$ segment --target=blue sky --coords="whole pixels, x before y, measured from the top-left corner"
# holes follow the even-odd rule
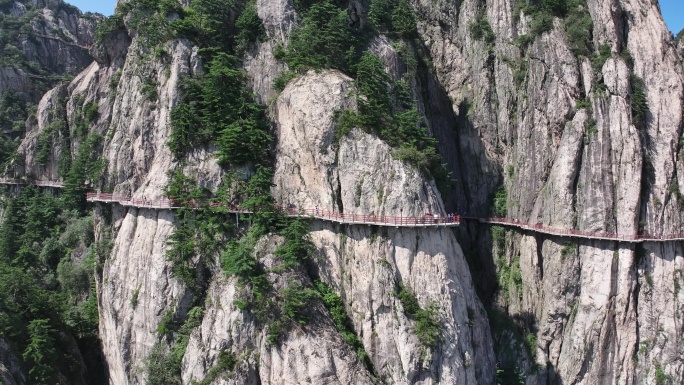
[[[684,28],[684,0],[659,0],[664,19],[670,30],[675,34]],[[98,12],[108,16],[113,14],[116,0],[66,0],[84,11]]]
[[[87,11],[100,13],[109,16],[113,14],[114,10],[117,0],[64,0],[68,3],[73,5],[77,7],[82,11],[87,12]]]
[[[684,28],[684,1],[680,0],[659,0],[660,5],[662,14],[669,29],[675,34],[676,34]]]

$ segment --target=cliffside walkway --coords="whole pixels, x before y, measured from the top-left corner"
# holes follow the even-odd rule
[[[430,216],[414,217],[354,214],[347,214],[332,211],[313,209],[285,208],[284,212],[291,217],[313,218],[343,224],[365,224],[369,225],[418,228],[423,227],[452,227],[460,225],[460,217],[454,218]],[[665,242],[684,241],[684,233],[654,235],[656,234],[640,234],[624,235],[612,233],[592,232],[570,229],[561,229],[544,226],[540,224],[533,224],[514,219],[500,218],[461,217],[467,220],[475,220],[481,223],[510,227],[533,232],[555,236],[585,239],[634,243],[651,242]],[[201,205],[191,203],[184,206],[181,202],[166,198],[155,200],[139,199],[107,193],[91,192],[86,195],[87,202],[115,203],[123,206],[154,209],[178,209],[189,206],[199,207]],[[64,183],[52,181],[23,179],[0,178],[0,184],[11,185],[34,185],[44,187],[62,188]],[[225,207],[228,213],[241,214],[251,214],[251,212],[234,205],[216,201],[207,201],[210,207]]]
[[[540,233],[557,236],[596,240],[613,241],[634,243],[651,242],[659,242],[684,241],[684,233],[655,235],[653,234],[642,234],[624,235],[612,233],[597,232],[593,232],[571,229],[562,229],[547,227],[540,224],[531,224],[514,219],[504,218],[491,218],[463,217],[463,219],[472,220],[476,220],[482,223],[505,226]]]
[[[461,223],[455,218],[428,216],[417,217],[403,216],[372,215],[340,213],[333,211],[314,209],[286,208],[281,210],[288,216],[323,220],[343,224],[361,224],[382,226],[405,227],[448,227],[457,226]],[[92,192],[87,194],[86,198],[88,202],[117,203],[123,206],[154,209],[178,209],[186,207],[193,207],[198,208],[203,205],[211,207],[224,207],[228,213],[241,214],[251,214],[252,212],[232,204],[219,201],[191,202],[183,202],[167,198],[154,200],[138,199],[113,194]]]
[[[9,185],[33,185],[43,187],[63,188],[63,183],[61,182],[40,180],[22,179],[0,178],[0,184]]]

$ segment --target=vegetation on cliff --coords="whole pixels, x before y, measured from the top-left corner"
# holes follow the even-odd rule
[[[104,371],[99,355],[97,295],[95,291],[94,276],[99,271],[101,262],[108,253],[108,240],[95,241],[93,231],[93,217],[81,211],[72,210],[70,199],[27,186],[14,196],[7,193],[2,205],[4,220],[0,228],[0,329],[3,338],[20,357],[31,383],[57,383],[62,376],[72,383],[81,383],[81,376],[84,372],[86,382],[96,383],[104,381]]]

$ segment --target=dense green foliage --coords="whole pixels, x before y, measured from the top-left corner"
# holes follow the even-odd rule
[[[30,111],[30,107],[28,103],[21,99],[15,92],[7,91],[0,96],[0,130],[3,134],[0,137],[0,165],[4,164],[11,159],[18,146],[18,135],[13,135],[10,133],[20,133],[24,131],[24,123]]]
[[[405,83],[401,81],[393,81],[388,73],[384,69],[382,61],[376,56],[367,51],[362,56],[357,66],[357,76],[356,83],[359,94],[357,100],[359,112],[345,111],[338,112],[337,133],[338,138],[345,136],[352,128],[358,127],[378,136],[397,150],[393,153],[396,157],[413,165],[423,172],[429,173],[442,185],[448,183],[449,176],[435,148],[436,140],[428,135],[427,128],[423,125],[410,97]]]
[[[352,72],[352,68],[357,56],[359,40],[355,32],[349,25],[346,9],[340,8],[329,1],[323,1],[314,4],[308,9],[304,11],[301,26],[292,32],[289,43],[286,50],[276,52],[276,57],[281,58],[286,62],[291,70],[298,72],[313,69],[334,68],[348,73]]]
[[[236,37],[236,51],[241,52],[247,50],[250,45],[261,39],[265,38],[266,35],[264,27],[258,15],[256,7],[254,3],[248,3],[236,21],[236,27],[239,31]]]
[[[587,6],[586,0],[520,0],[517,5],[517,8],[514,14],[518,15],[521,11],[525,14],[531,16],[530,31],[530,36],[520,36],[517,40],[522,46],[526,46],[536,37],[552,29],[554,18],[564,19],[564,25],[569,47],[572,52],[576,55],[590,56],[594,50],[592,41],[593,33],[593,22]]]
[[[645,91],[645,86],[643,80],[636,75],[632,74],[630,78],[631,90],[630,101],[632,120],[633,124],[639,129],[645,129],[648,111],[648,100]]]
[[[209,370],[205,378],[201,382],[197,383],[193,382],[192,385],[211,385],[221,374],[232,371],[235,367],[237,363],[236,357],[229,351],[223,349],[219,354],[216,364],[211,368]]]
[[[236,241],[231,241],[228,248],[221,256],[221,260],[224,271],[229,275],[236,276],[240,284],[249,289],[246,298],[247,302],[238,301],[238,307],[252,312],[260,324],[268,327],[268,343],[275,343],[296,324],[305,324],[310,321],[309,310],[311,301],[318,297],[318,293],[310,287],[304,285],[297,280],[290,280],[277,296],[267,277],[267,273],[265,269],[254,256],[254,249],[257,241],[262,235],[261,227],[252,226],[246,236]],[[280,273],[293,268],[309,257],[307,252],[311,249],[306,236],[308,231],[302,227],[302,222],[294,221],[282,232],[286,242],[278,248],[276,253],[280,261],[280,266],[275,271]]]
[[[201,324],[204,310],[200,307],[194,307],[188,311],[186,319],[181,326],[177,326],[177,323],[172,314],[167,318],[167,324],[157,329],[163,329],[161,334],[173,334],[174,338],[174,342],[167,352],[163,343],[158,343],[155,345],[147,358],[147,384],[152,385],[162,385],[181,384],[181,370],[182,360],[186,350],[192,330]]]
[[[478,14],[478,17],[470,24],[469,29],[471,35],[474,39],[478,40],[482,40],[488,44],[493,44],[496,37],[489,23],[486,13],[483,12]]]
[[[380,31],[401,37],[408,38],[412,38],[417,36],[415,14],[410,4],[405,0],[394,1],[388,0],[372,0],[368,12],[368,17],[374,27]]]
[[[593,69],[595,73],[601,73],[602,68],[606,61],[611,57],[612,53],[610,46],[605,44],[598,47],[598,53],[592,56],[591,60]]]
[[[276,249],[276,254],[282,261],[282,268],[289,268],[299,266],[307,260],[312,251],[311,241],[308,234],[309,230],[308,224],[301,218],[296,218],[291,220],[288,226],[279,233],[285,238],[285,242]]]
[[[56,383],[59,375],[77,379],[82,369],[81,356],[86,360],[87,375],[94,383],[103,381],[103,371],[96,359],[99,350],[97,297],[94,288],[93,273],[107,250],[107,245],[94,243],[92,218],[67,208],[63,200],[47,192],[40,192],[37,188],[27,187],[14,197],[6,197],[4,201],[5,220],[0,227],[0,333],[23,362],[31,383]]]
[[[267,159],[266,154],[271,138],[268,132],[270,125],[265,115],[264,108],[255,103],[251,94],[246,87],[244,74],[238,67],[237,58],[224,53],[217,53],[207,65],[207,73],[199,79],[187,78],[181,86],[182,101],[172,110],[172,133],[169,146],[177,159],[182,160],[187,152],[193,148],[215,143],[219,148],[219,159],[223,165],[242,164],[252,160],[259,162]]]
[[[497,217],[506,217],[507,213],[507,191],[505,186],[500,186],[494,193],[491,210],[492,214]]]
[[[170,182],[166,190],[167,196],[182,204],[182,208],[176,211],[177,222],[175,230],[168,238],[169,247],[166,253],[167,259],[172,262],[172,271],[174,276],[184,283],[199,297],[205,288],[206,282],[203,276],[209,267],[220,254],[223,245],[235,231],[234,222],[222,207],[210,207],[208,198],[211,194],[207,191],[198,187],[195,180],[184,175],[181,170],[176,170],[170,173]],[[223,189],[218,192],[219,199],[224,198],[221,194],[226,193]],[[202,206],[201,210],[194,209],[198,205]],[[226,179],[229,184],[232,179],[228,176]],[[200,256],[196,261],[195,256]]]
[[[135,0],[119,7],[110,24],[102,26],[100,41],[119,28],[117,18],[131,17],[131,27],[142,29],[138,32],[148,40],[144,45],[158,56],[164,53],[163,47],[159,45],[174,37],[186,37],[202,48],[201,55],[205,63],[206,72],[196,77],[183,79],[181,86],[181,100],[172,111],[171,118],[172,132],[169,145],[177,160],[182,161],[191,149],[212,144],[218,146],[220,162],[224,165],[236,165],[255,160],[259,163],[267,160],[266,153],[271,138],[268,133],[270,126],[264,112],[264,108],[256,103],[246,84],[246,79],[235,53],[247,49],[251,43],[262,37],[264,33],[263,26],[252,3],[244,4],[230,0],[194,0],[191,7],[182,8],[175,0],[154,1],[150,0]],[[146,83],[143,90],[150,100],[156,99],[156,84]],[[169,21],[167,16],[172,13],[176,15],[175,21]]]
[[[91,134],[79,145],[77,153],[72,161],[69,157],[69,147],[62,148],[69,163],[68,170],[64,176],[64,180],[63,197],[65,204],[72,208],[81,209],[85,208],[85,195],[88,189],[87,185],[92,184],[99,181],[106,167],[105,159],[100,156],[103,143],[103,138],[96,134]]]
[[[440,336],[441,324],[439,320],[439,314],[436,304],[432,303],[425,308],[421,308],[415,295],[411,290],[400,283],[396,292],[397,297],[401,303],[405,314],[415,321],[414,332],[419,341],[427,348],[433,348],[440,342]]]
[[[222,52],[231,53],[247,49],[251,43],[264,36],[264,30],[253,3],[230,0],[196,0],[188,7],[183,7],[175,0],[132,0],[117,7],[116,13],[98,26],[95,36],[95,43],[102,45],[107,37],[125,29],[124,20],[128,20],[127,24],[129,28],[137,30],[142,39],[144,48],[151,49],[173,38],[180,37],[188,38],[201,47],[213,47]]]
[[[586,1],[574,0],[569,2],[568,9],[564,23],[569,46],[571,50],[575,55],[590,56],[593,52],[594,45],[592,40],[593,22],[587,6]]]
[[[678,42],[684,37],[684,28],[677,33],[677,34],[675,38],[675,42],[679,43]]]

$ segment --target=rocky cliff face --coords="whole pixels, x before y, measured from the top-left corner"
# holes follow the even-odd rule
[[[3,43],[7,56],[0,69],[0,93],[10,90],[21,94],[30,100],[37,101],[46,90],[46,86],[55,84],[64,76],[75,75],[92,62],[88,50],[93,41],[96,23],[102,19],[102,15],[88,14],[84,15],[79,10],[60,1],[12,1],[2,7],[5,27],[3,33],[8,40]]]
[[[683,183],[680,179],[684,101],[682,56],[663,23],[656,3],[641,0],[587,1],[561,15],[541,15],[505,0],[485,4],[475,0],[441,3],[412,0],[419,32],[418,52],[428,56],[431,64],[415,72],[389,36],[378,35],[369,46],[396,80],[406,75],[421,114],[456,182],[450,194],[443,198],[432,178],[396,158],[393,149],[376,137],[357,129],[336,140],[334,111],[357,108],[352,79],[337,71],[301,73],[279,94],[272,81],[287,68],[275,58],[274,48],[286,42],[300,19],[291,1],[257,1],[257,11],[268,37],[246,52],[243,63],[248,82],[262,104],[267,102],[276,140],[273,196],[279,205],[365,214],[417,216],[456,210],[487,217],[496,191],[508,217],[552,227],[623,234],[680,232]],[[456,234],[448,229],[402,229],[330,224],[324,221],[310,221],[310,238],[317,256],[312,264],[283,274],[268,274],[268,282],[279,292],[294,281],[306,286],[313,276],[335,289],[368,356],[369,366],[344,342],[331,316],[319,300],[312,305],[315,322],[290,331],[275,344],[268,342],[268,332],[240,303],[245,288],[213,261],[202,315],[189,335],[180,369],[182,384],[205,380],[214,384],[282,384],[295,383],[490,384],[497,380],[497,368],[526,377],[528,384],[624,384],[678,382],[684,377],[681,324],[683,251],[677,242],[636,244],[571,239],[497,229],[466,221]],[[14,172],[46,179],[65,178],[59,159],[75,158],[84,147],[101,154],[103,169],[88,179],[95,188],[152,200],[164,196],[170,170],[180,166],[208,190],[216,190],[226,178],[211,146],[194,150],[181,166],[169,150],[171,110],[180,100],[180,79],[205,72],[197,47],[187,39],[171,38],[156,55],[145,44],[145,36],[127,26],[109,35],[105,44],[92,48],[96,60],[70,83],[53,88],[43,98],[20,149]],[[172,264],[166,259],[167,240],[178,220],[171,211],[114,207],[110,218],[102,210],[96,220],[99,236],[113,232],[113,247],[99,279],[100,334],[112,384],[147,383],[149,363],[157,353],[173,351],[175,344],[158,331],[166,317],[188,318],[194,300],[192,291],[172,275]],[[434,307],[441,326],[439,344],[427,348],[416,335],[416,324],[396,294],[397,287],[410,288],[423,308]],[[53,6],[42,13],[45,20],[64,28],[76,46],[90,42],[84,19],[55,17],[61,11]],[[268,270],[279,270],[276,249],[284,240],[271,233],[258,242],[253,255]],[[71,45],[44,37],[43,45],[26,52],[57,52],[65,71],[78,68],[78,56],[66,51]],[[583,47],[570,31],[572,11],[590,19]],[[0,374],[22,384],[12,356],[2,351]],[[354,3],[350,7],[363,17],[368,4]],[[540,17],[547,17],[547,27],[539,29]],[[26,12],[16,3],[12,12]]]
[[[454,103],[453,110],[461,114],[460,149],[467,167],[459,167],[469,197],[468,211],[485,214],[489,203],[482,191],[491,191],[502,178],[507,195],[508,216],[530,222],[561,228],[625,234],[678,232],[680,217],[678,172],[682,121],[682,65],[655,3],[634,1],[586,2],[593,24],[593,46],[606,52],[602,63],[592,69],[590,58],[574,55],[561,19],[554,18],[553,27],[523,48],[513,43],[516,37],[530,33],[531,17],[518,14],[508,1],[486,5],[465,1],[458,7],[435,8],[430,3],[416,2],[421,34],[433,58],[438,77]],[[522,281],[507,293],[499,290],[499,299],[510,315],[525,319],[526,328],[538,335],[533,351],[542,370],[527,383],[630,383],[653,382],[657,374],[681,380],[682,368],[677,358],[682,332],[676,325],[681,300],[679,274],[681,255],[675,244],[646,244],[642,246],[595,241],[581,241],[512,232],[506,236],[504,265],[514,265],[519,257]],[[480,12],[485,15],[496,37],[489,47],[473,38],[468,25]],[[635,112],[639,92],[644,92],[648,111],[641,121]],[[470,234],[482,240],[482,228],[472,229]],[[655,315],[653,306],[672,309]],[[463,100],[469,100],[467,112],[461,108]],[[500,265],[497,278],[506,280]],[[480,248],[487,260],[489,254]]]

